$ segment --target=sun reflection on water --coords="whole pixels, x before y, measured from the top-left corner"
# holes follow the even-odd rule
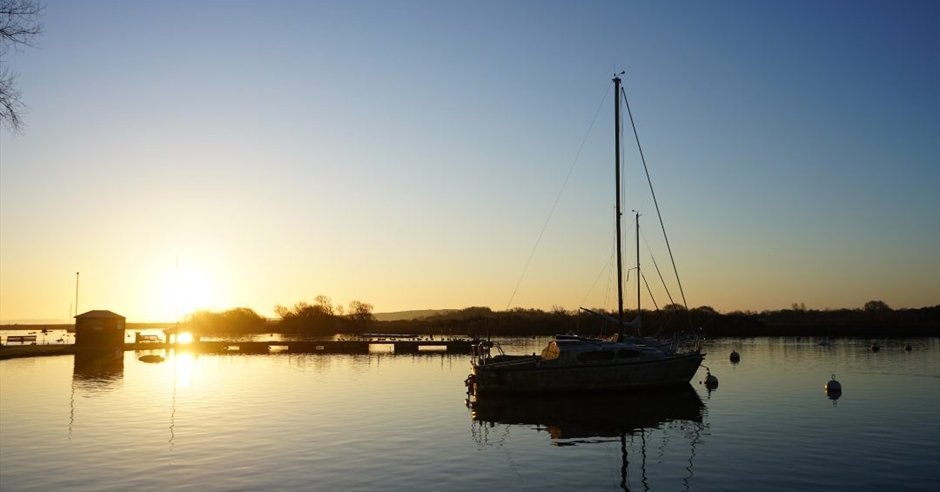
[[[177,386],[184,387],[190,387],[193,379],[194,367],[195,367],[194,354],[187,352],[174,352],[174,375]]]

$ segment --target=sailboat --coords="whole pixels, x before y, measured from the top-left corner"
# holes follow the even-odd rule
[[[704,357],[697,347],[684,352],[677,346],[667,347],[653,339],[625,335],[625,328],[639,325],[639,319],[625,323],[623,310],[620,175],[620,77],[616,74],[613,79],[615,96],[615,133],[616,237],[618,300],[618,332],[608,339],[588,338],[572,335],[556,335],[542,351],[540,355],[526,356],[489,356],[490,341],[481,341],[475,351],[471,373],[465,381],[469,393],[476,395],[492,393],[515,394],[624,391],[687,385],[694,376]]]

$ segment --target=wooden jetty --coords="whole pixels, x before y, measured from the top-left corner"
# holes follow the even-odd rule
[[[7,335],[7,344],[12,343],[17,342],[15,343],[23,344],[29,342],[34,344],[37,340],[37,335],[33,334],[28,335]]]
[[[429,350],[444,351],[455,354],[470,354],[474,342],[470,340],[426,340],[396,339],[394,340],[354,340],[332,341],[244,341],[240,342],[226,341],[201,341],[178,345],[170,344],[136,344],[140,348],[155,348],[160,347],[184,349],[190,349],[197,352],[216,353],[246,353],[257,354],[283,352],[292,353],[327,353],[368,354],[372,345],[392,346],[395,354],[411,354]]]
[[[391,345],[395,354],[439,353],[444,352],[451,354],[470,354],[474,341],[465,339],[443,340],[427,340],[396,339],[392,340],[294,341],[196,341],[189,343],[142,342],[124,344],[123,351],[171,349],[199,353],[231,354],[310,353],[368,354],[372,345],[386,346]],[[75,354],[78,349],[71,345],[0,345],[0,360],[14,358]]]

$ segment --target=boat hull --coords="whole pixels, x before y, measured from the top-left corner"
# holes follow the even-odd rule
[[[472,389],[475,394],[502,393],[525,394],[560,392],[580,392],[625,391],[675,386],[688,384],[694,376],[704,357],[702,353],[689,353],[651,361],[617,364],[593,365],[571,365],[552,367],[537,363],[506,365],[495,364],[474,366],[471,375]]]

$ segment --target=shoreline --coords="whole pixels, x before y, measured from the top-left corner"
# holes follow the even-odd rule
[[[38,345],[34,344],[24,345],[16,345],[2,344],[0,348],[0,361],[13,359],[72,355],[86,351],[78,349],[73,343],[67,345],[55,344]],[[858,340],[866,340],[919,339],[940,338],[936,336],[911,336],[885,335],[872,337],[863,335],[857,336],[839,336],[835,337],[796,335],[775,335],[760,334],[749,336],[728,336],[710,337],[710,339],[737,339],[760,338],[793,338],[797,339],[808,338],[826,338]],[[187,346],[178,346],[174,344],[158,343],[126,343],[123,348],[123,352],[131,351],[176,350],[185,350]],[[213,344],[226,343],[238,344],[238,342],[213,342]],[[514,335],[503,335],[509,337]],[[209,351],[215,353],[218,351]]]
[[[51,323],[21,324],[0,324],[0,331],[40,331],[44,329],[49,330],[60,330],[74,332],[75,323]],[[138,323],[126,323],[125,329],[130,331],[154,329],[159,330],[167,329],[177,326],[177,323]]]
[[[76,350],[74,345],[3,345],[0,349],[0,360],[35,357],[70,355],[74,355]]]

